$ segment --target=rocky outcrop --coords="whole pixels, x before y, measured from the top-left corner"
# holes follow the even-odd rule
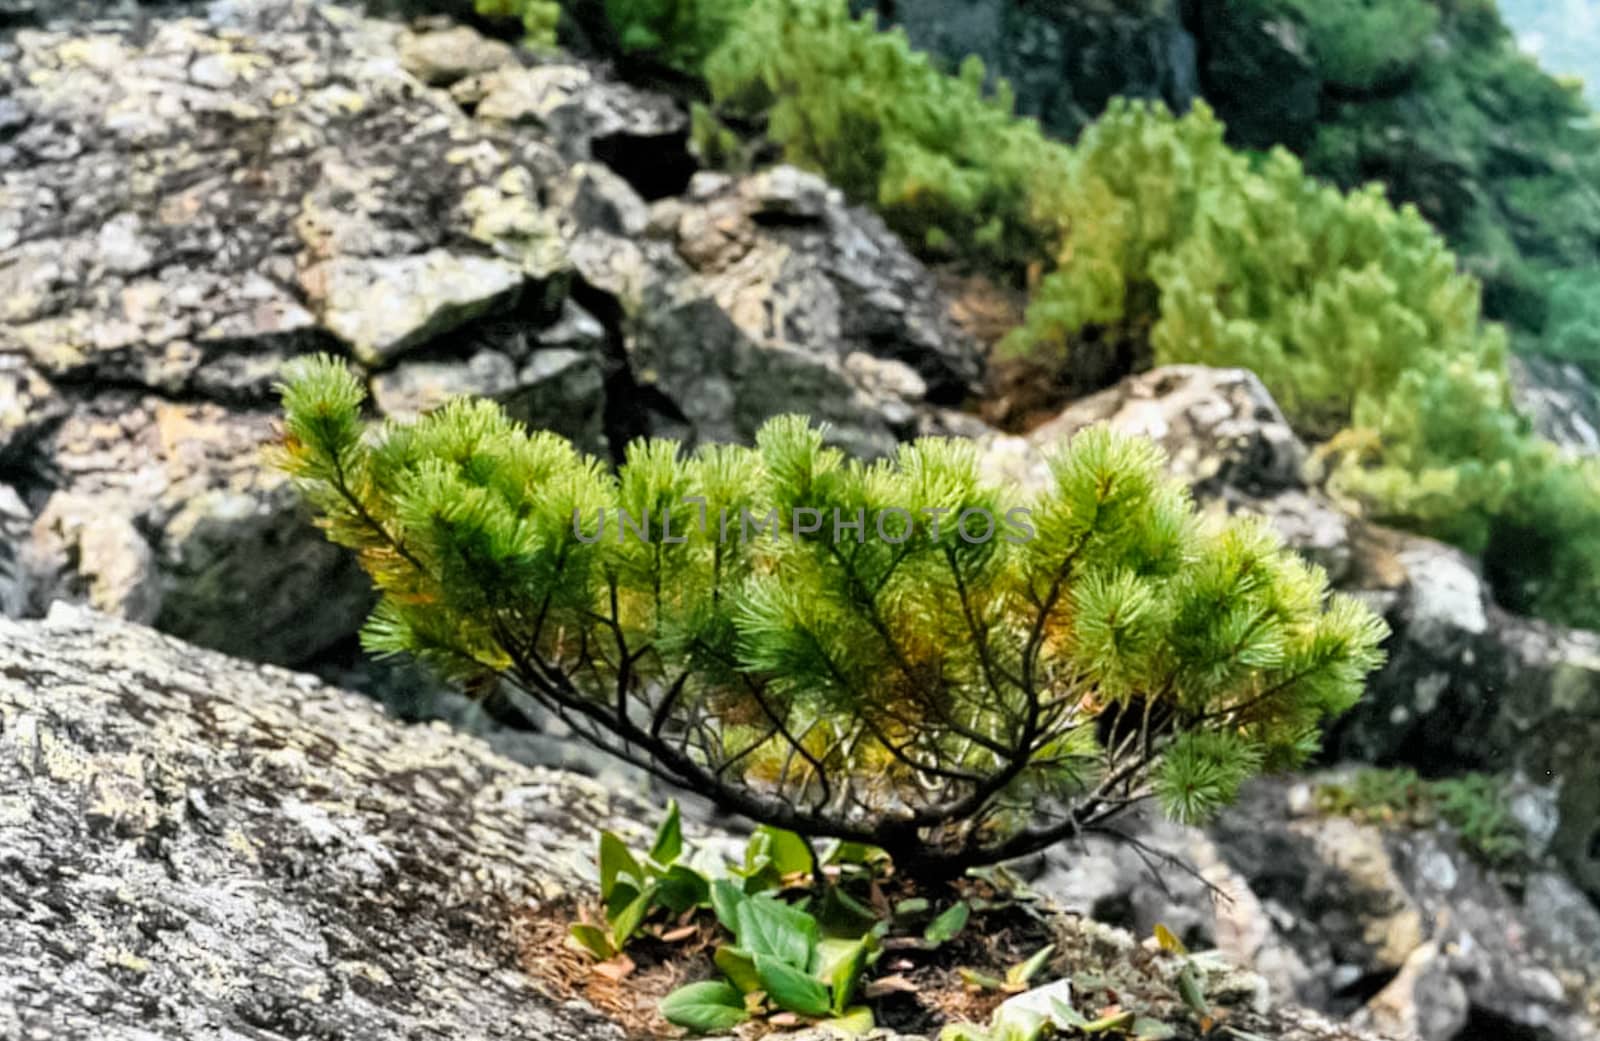
[[[0,867],[8,883],[0,895],[0,1037],[217,1041],[235,1038],[337,1037],[349,1041],[403,1037],[601,1041],[626,1035],[583,1002],[555,999],[525,971],[528,937],[516,924],[527,909],[588,887],[595,828],[608,827],[642,843],[644,824],[660,811],[622,792],[549,770],[519,766],[439,724],[407,727],[385,717],[370,700],[281,669],[238,662],[135,626],[62,605],[44,622],[0,621]],[[1241,1006],[1229,1021],[1275,1041],[1368,1038],[1294,1008],[1259,1011]],[[1131,957],[1134,939],[1062,917],[1061,929],[1082,931],[1084,949]]]
[[[1077,852],[1052,851],[1040,866],[1035,885],[1049,895],[1108,922],[1146,932],[1162,922],[1190,943],[1219,949],[1262,973],[1279,999],[1291,998],[1381,1030],[1431,1041],[1487,1037],[1581,1041],[1600,1037],[1600,913],[1560,872],[1533,868],[1512,886],[1469,854],[1448,828],[1381,828],[1317,812],[1316,785],[1339,780],[1338,774],[1295,781],[1261,780],[1205,832],[1156,821],[1134,828],[1147,850],[1093,840]],[[1157,855],[1177,856],[1195,868],[1193,875],[1162,865]]]
[[[569,58],[519,51],[467,28],[431,21],[417,31],[315,0],[222,0],[198,16],[96,22],[94,30],[19,31],[0,51],[0,465],[0,482],[13,487],[30,523],[26,540],[6,542],[5,607],[36,615],[54,598],[73,598],[227,651],[284,663],[309,661],[350,636],[369,602],[365,581],[304,519],[284,481],[261,465],[260,448],[272,438],[274,378],[286,359],[314,349],[346,353],[367,375],[379,413],[408,420],[459,393],[498,397],[513,414],[607,455],[642,433],[696,441],[747,438],[769,415],[792,410],[832,419],[839,442],[878,455],[937,420],[938,405],[961,400],[979,376],[976,349],[949,324],[930,275],[879,222],[809,175],[783,168],[736,180],[693,177],[685,112],[675,100],[627,86]]]
[[[1515,770],[1560,792],[1560,824],[1552,846],[1574,878],[1600,896],[1600,770],[1591,751],[1600,741],[1600,634],[1569,630],[1511,615],[1495,605],[1475,560],[1450,546],[1362,521],[1343,512],[1303,478],[1307,452],[1257,378],[1247,371],[1175,366],[1147,372],[1074,404],[1026,437],[990,436],[984,448],[991,471],[1029,485],[1045,479],[1043,460],[1050,447],[1093,421],[1153,437],[1167,449],[1173,472],[1191,485],[1200,501],[1215,509],[1266,515],[1289,543],[1326,568],[1336,586],[1359,594],[1384,615],[1392,630],[1386,667],[1369,682],[1363,701],[1338,725],[1329,745],[1344,757],[1367,762],[1409,762],[1431,772],[1468,769]]]

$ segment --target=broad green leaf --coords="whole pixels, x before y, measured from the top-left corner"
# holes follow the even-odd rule
[[[711,903],[721,925],[727,930],[737,936],[740,931],[738,912],[739,906],[749,899],[738,884],[726,879],[717,879],[712,884],[710,890]]]
[[[747,993],[760,989],[761,985],[754,966],[754,962],[749,952],[737,947],[724,945],[718,948],[714,956],[714,961],[717,966],[740,991]]]
[[[656,883],[657,901],[672,913],[677,914],[706,902],[709,898],[709,885],[703,877],[691,869],[682,865],[674,865]]]
[[[618,952],[607,933],[596,926],[585,923],[574,923],[569,928],[569,933],[583,948],[597,959],[603,961],[609,959]]]
[[[875,1028],[875,1021],[871,1010],[864,1006],[856,1006],[845,1011],[841,1014],[829,1019],[823,1020],[818,1026],[849,1038],[864,1036]]]
[[[602,831],[599,842],[600,893],[603,901],[608,901],[619,876],[630,877],[636,887],[643,885],[643,873],[637,862],[621,839],[612,831]]]
[[[1055,948],[1053,944],[1045,946],[1024,962],[1011,966],[1006,973],[1005,983],[1009,986],[1018,987],[1026,986],[1046,965]]]
[[[636,933],[650,909],[655,892],[652,886],[642,892],[612,920],[612,941],[619,950],[625,947],[629,939]]]
[[[802,972],[809,967],[819,939],[819,930],[813,917],[768,897],[754,897],[746,900],[738,906],[738,945],[756,955],[769,955]]]
[[[681,987],[665,997],[660,1004],[659,1011],[668,1022],[698,1033],[708,1033],[730,1029],[748,1018],[741,995],[734,987],[719,981],[705,981]]]
[[[924,931],[924,939],[937,946],[949,941],[959,934],[966,925],[970,915],[970,908],[966,901],[959,901],[934,919]]]
[[[669,801],[667,813],[658,830],[650,852],[650,858],[664,867],[672,865],[678,858],[682,851],[683,843],[680,808],[674,799]]]
[[[764,831],[769,839],[767,851],[771,864],[781,875],[807,874],[813,871],[813,860],[811,852],[802,838],[794,832],[763,825],[759,830]]]
[[[832,1010],[837,1015],[842,1015],[852,999],[866,966],[869,951],[866,941],[857,941],[840,957],[835,960],[824,977],[832,989]]]
[[[771,955],[758,952],[752,958],[762,987],[774,1004],[784,1009],[808,1016],[825,1017],[832,1012],[827,988],[812,976]]]

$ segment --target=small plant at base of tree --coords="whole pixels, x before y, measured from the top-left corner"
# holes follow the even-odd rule
[[[903,446],[894,461],[849,461],[801,417],[769,421],[753,448],[711,444],[688,456],[671,441],[637,441],[615,475],[553,433],[528,433],[489,401],[456,400],[410,425],[363,423],[363,386],[340,362],[322,355],[293,363],[283,390],[287,416],[278,462],[296,479],[332,540],[355,549],[382,596],[362,635],[369,651],[411,655],[459,682],[514,684],[596,746],[757,822],[803,835],[883,847],[903,875],[933,879],[1025,855],[1086,832],[1105,831],[1124,808],[1154,800],[1179,820],[1201,820],[1229,801],[1252,773],[1299,763],[1315,748],[1321,723],[1356,701],[1387,630],[1355,599],[1327,593],[1325,574],[1283,549],[1263,520],[1202,521],[1150,442],[1092,427],[1052,459],[1048,488],[1024,504],[983,480],[971,444],[931,438]],[[882,537],[797,538],[718,531],[723,511],[775,516],[782,533],[798,531],[800,517],[908,516]],[[974,510],[1003,516],[1028,508],[1034,538],[973,540],[952,519]],[[596,513],[666,524],[648,540],[594,532]]]

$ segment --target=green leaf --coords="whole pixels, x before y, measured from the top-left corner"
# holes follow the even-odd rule
[[[681,987],[665,997],[660,1004],[659,1011],[668,1022],[698,1033],[708,1033],[730,1029],[748,1018],[741,995],[734,987],[719,981],[705,981]]]
[[[1186,962],[1178,974],[1178,990],[1183,1002],[1197,1015],[1205,1016],[1210,1011],[1199,975],[1192,962]]]
[[[1130,1011],[1125,1011],[1116,1014],[1105,1016],[1087,1023],[1079,1028],[1084,1034],[1096,1034],[1127,1030],[1135,1021],[1135,1014]]]
[[[600,893],[603,901],[608,901],[619,878],[624,877],[631,879],[637,887],[643,884],[644,875],[640,867],[621,839],[612,831],[603,831],[600,836],[598,857],[600,876]]]
[[[767,826],[763,826],[757,830],[765,833],[769,840],[767,852],[771,865],[780,875],[807,874],[813,872],[813,857],[805,841],[797,833]]]
[[[864,934],[878,924],[878,917],[873,910],[836,886],[829,886],[826,891],[817,917],[820,925],[830,933],[854,937]]]
[[[849,1038],[865,1036],[875,1028],[875,1021],[871,1010],[864,1006],[856,1006],[845,1011],[841,1014],[829,1019],[823,1020],[818,1026]]]
[[[569,928],[570,935],[588,952],[598,960],[604,961],[614,956],[618,952],[607,933],[596,926],[585,923],[574,923]]]
[[[740,931],[738,909],[748,898],[742,889],[736,884],[726,879],[717,879],[710,886],[710,897],[712,906],[721,925],[737,937]]]
[[[637,884],[620,876],[613,885],[609,896],[605,898],[604,905],[605,915],[608,922],[614,922],[618,915],[635,901],[641,891]]]
[[[1056,1025],[1064,1029],[1068,1028],[1080,1030],[1090,1021],[1068,1003],[1060,1000],[1053,1000],[1051,1004],[1052,1012],[1052,1018]]]
[[[930,909],[931,905],[927,899],[919,897],[904,899],[896,903],[894,907],[894,915],[901,917],[910,917],[925,913]]]
[[[1025,986],[1044,968],[1055,949],[1054,944],[1045,946],[1024,962],[1011,966],[1006,973],[1005,984],[1016,988]]]
[[[718,948],[714,956],[714,961],[717,966],[740,991],[749,993],[760,989],[761,985],[755,969],[753,959],[749,952],[737,947],[725,945]]]
[[[1133,1037],[1139,1041],[1169,1041],[1177,1036],[1177,1030],[1169,1024],[1149,1017],[1141,1017],[1135,1019],[1131,1029]]]
[[[866,966],[869,951],[866,941],[858,941],[851,945],[849,950],[832,964],[824,977],[832,988],[832,1010],[837,1015],[842,1015],[853,997]]]
[[[968,922],[971,910],[966,901],[958,901],[932,921],[924,931],[924,939],[937,946],[949,941],[959,934]]]
[[[762,987],[774,1003],[781,1008],[807,1016],[824,1017],[831,1013],[828,990],[815,978],[772,955],[756,952],[753,957],[756,972]]]
[[[650,909],[655,890],[651,887],[642,892],[611,921],[612,929],[612,941],[619,950],[625,947],[629,939],[636,933]]]
[[[1006,981],[998,977],[965,967],[959,967],[957,972],[961,979],[969,985],[986,990],[1000,990],[1006,986]]]
[[[882,859],[887,855],[875,847],[855,842],[840,842],[825,859],[825,863],[836,864],[865,866]]]
[[[756,955],[769,955],[802,972],[809,967],[819,939],[819,930],[813,917],[768,897],[748,898],[739,905],[737,913],[739,925],[737,932],[739,946]]]
[[[650,852],[650,859],[665,867],[674,863],[682,853],[683,843],[680,808],[674,799],[669,801],[667,813],[658,830]]]
[[[702,875],[683,865],[674,865],[656,883],[657,901],[671,913],[678,914],[708,901],[710,894],[710,886]]]

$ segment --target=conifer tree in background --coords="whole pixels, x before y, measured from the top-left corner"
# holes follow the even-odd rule
[[[937,876],[1027,853],[1107,825],[1121,809],[1152,799],[1181,820],[1203,820],[1256,771],[1298,763],[1315,747],[1321,722],[1351,706],[1379,656],[1385,625],[1355,599],[1327,593],[1324,573],[1286,552],[1260,521],[1201,522],[1182,487],[1164,479],[1153,443],[1089,429],[1052,460],[1048,488],[1031,502],[1013,502],[981,479],[970,443],[930,438],[904,447],[893,461],[848,461],[799,416],[769,421],[752,448],[713,444],[687,455],[672,441],[635,442],[615,475],[550,432],[527,433],[490,402],[457,400],[411,425],[364,426],[362,385],[335,359],[300,359],[283,389],[287,418],[278,462],[295,478],[333,540],[356,551],[382,595],[363,635],[370,651],[412,655],[456,681],[504,680],[533,698],[592,744],[761,823],[885,847],[908,874]]]

